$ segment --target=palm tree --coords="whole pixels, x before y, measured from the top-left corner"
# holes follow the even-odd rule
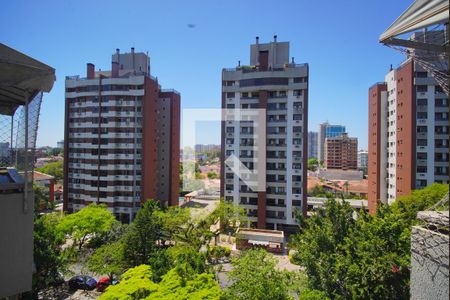
[[[345,186],[346,190],[346,194],[348,195],[349,182],[347,181],[342,185]]]

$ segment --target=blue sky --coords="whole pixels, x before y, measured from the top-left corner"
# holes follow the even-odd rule
[[[271,41],[274,34],[278,34],[278,41],[290,41],[290,56],[294,56],[297,63],[308,62],[310,67],[309,130],[317,130],[318,124],[324,121],[345,125],[350,135],[358,137],[360,148],[367,148],[367,100],[368,88],[374,83],[382,80],[390,65],[397,65],[404,59],[399,53],[378,43],[378,37],[413,1],[372,0],[314,1],[237,1],[233,0],[221,1],[206,0],[202,1],[83,1],[50,1],[46,0],[34,1],[2,1],[0,12],[0,41],[55,68],[57,80],[52,91],[44,96],[38,138],[38,145],[56,146],[56,141],[63,138],[64,126],[64,76],[69,75],[84,75],[86,63],[91,62],[101,69],[109,69],[111,56],[118,47],[124,53],[134,46],[137,51],[148,52],[151,58],[151,74],[157,76],[163,88],[174,88],[182,93],[182,108],[220,108],[221,78],[221,68],[236,66],[239,59],[244,65],[249,63],[249,46],[258,35],[262,43]],[[219,124],[203,122],[197,130],[198,143],[220,143]]]

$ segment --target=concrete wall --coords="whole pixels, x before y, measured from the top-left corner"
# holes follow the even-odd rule
[[[25,214],[23,210],[23,193],[15,193],[13,194],[0,194],[0,298],[9,296],[31,290],[32,286],[33,252],[33,227],[34,195],[30,193],[27,202],[28,210]]]
[[[410,285],[411,299],[449,299],[449,236],[418,226],[412,228],[411,245],[411,281]]]

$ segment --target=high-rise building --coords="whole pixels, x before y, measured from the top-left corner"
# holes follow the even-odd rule
[[[318,160],[321,161],[325,161],[325,139],[328,138],[338,137],[339,136],[346,132],[346,130],[345,126],[339,125],[331,125],[327,122],[319,124],[318,141]]]
[[[295,64],[293,59],[289,63],[289,42],[276,42],[276,35],[273,42],[260,44],[258,37],[250,49],[250,66],[241,66],[231,69],[224,69],[222,73],[222,108],[248,110],[255,108],[264,110],[266,125],[263,135],[254,136],[258,130],[252,121],[234,121],[226,116],[222,123],[222,143],[221,194],[229,201],[240,204],[247,212],[253,226],[260,228],[294,231],[297,226],[294,220],[294,209],[306,214],[306,205],[308,97],[308,64]],[[236,155],[242,163],[250,169],[262,167],[266,178],[266,189],[262,191],[255,191],[248,187],[223,161],[232,155]]]
[[[318,132],[309,131],[308,134],[308,153],[307,151],[308,158],[318,158]]]
[[[57,141],[57,146],[55,147],[63,149],[64,147],[64,140],[59,140],[61,141]]]
[[[413,189],[423,188],[435,182],[448,183],[449,145],[449,117],[448,96],[426,70],[412,60],[406,60],[399,68],[390,70],[385,77],[385,82],[373,85],[369,90],[369,160],[368,165],[369,187],[369,210],[374,213],[378,202],[390,203],[394,201],[397,196],[410,194]]]
[[[366,150],[359,150],[357,156],[357,168],[360,170],[366,170],[368,165],[368,151]]]
[[[112,70],[95,72],[93,64],[87,64],[87,77],[73,76],[66,77],[66,107],[64,149],[65,164],[64,189],[64,211],[74,212],[91,203],[105,203],[121,222],[128,223],[133,219],[142,201],[152,198],[161,201],[164,206],[177,205],[179,184],[180,120],[180,94],[173,90],[162,90],[156,78],[150,76],[150,59],[145,53],[136,53],[132,47],[131,53],[121,54],[118,49],[112,56]]]
[[[358,142],[357,138],[352,137],[348,137],[348,133],[344,133],[339,136],[335,137],[326,138],[325,143],[325,167],[328,169],[355,170],[357,169],[357,156]]]

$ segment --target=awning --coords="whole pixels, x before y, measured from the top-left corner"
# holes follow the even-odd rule
[[[17,107],[24,104],[39,92],[50,92],[56,79],[54,69],[36,60],[5,45],[0,43],[0,114],[9,115],[13,115]]]
[[[379,40],[381,43],[388,42],[388,40],[402,34],[414,31],[415,30],[425,28],[431,25],[448,22],[449,18],[449,0],[416,0],[386,31],[380,36]]]
[[[248,239],[248,243],[251,244],[255,245],[268,246],[269,244],[269,242],[265,241],[249,240]]]

